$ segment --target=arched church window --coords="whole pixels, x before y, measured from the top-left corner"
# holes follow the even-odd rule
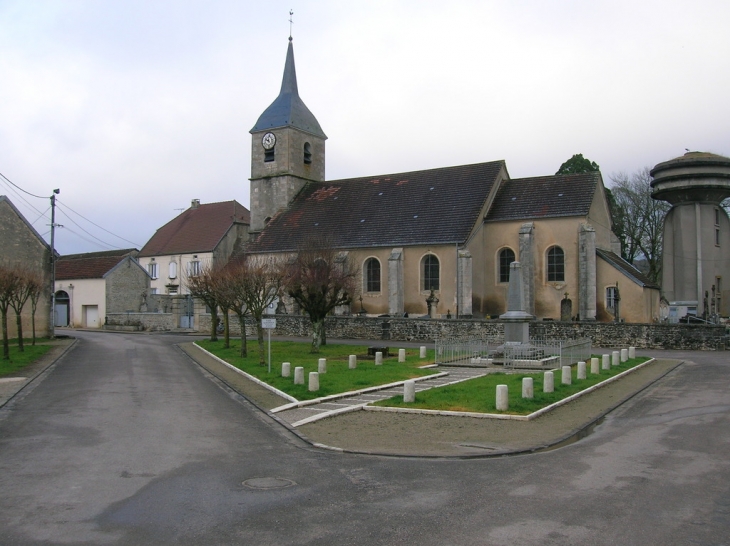
[[[428,254],[422,259],[421,266],[422,280],[421,287],[423,291],[435,290],[440,290],[439,261],[436,255]]]
[[[565,260],[564,251],[558,246],[554,246],[549,249],[547,255],[547,278],[548,282],[565,282]]]
[[[312,157],[311,146],[309,142],[305,142],[304,144],[303,153],[303,160],[305,164],[311,164],[312,162]]]
[[[510,264],[515,261],[515,254],[513,250],[509,248],[503,248],[499,253],[499,283],[508,283],[510,274]]]
[[[365,264],[365,288],[366,292],[381,292],[381,266],[379,261],[375,258],[369,258]]]

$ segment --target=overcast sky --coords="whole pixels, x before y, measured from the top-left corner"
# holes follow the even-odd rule
[[[0,0],[0,172],[26,191],[45,197],[60,187],[56,248],[63,254],[141,246],[195,197],[205,203],[235,199],[249,206],[250,128],[279,92],[289,32],[288,9],[294,10],[293,33],[299,92],[327,135],[327,179],[349,178],[504,159],[512,178],[551,174],[577,152],[599,164],[607,186],[613,173],[630,172],[684,154],[685,148],[730,156],[730,31],[730,3],[725,0],[510,1],[466,0],[403,0],[355,2],[298,0],[169,0]],[[0,187],[43,235],[48,232],[48,200],[25,196],[0,179]],[[114,237],[70,211],[125,239]]]

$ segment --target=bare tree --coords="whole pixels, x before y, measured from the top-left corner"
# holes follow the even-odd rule
[[[241,345],[240,356],[244,358],[248,356],[245,318],[251,313],[246,305],[245,288],[243,280],[247,272],[245,264],[237,263],[229,263],[220,273],[217,277],[215,290],[219,302],[226,310],[226,315],[229,310],[234,312],[238,316],[241,333]]]
[[[324,322],[327,315],[338,306],[351,304],[358,272],[346,253],[339,253],[324,241],[310,241],[308,245],[299,250],[294,260],[287,265],[286,290],[288,294],[310,318],[312,325],[312,340],[311,353],[318,353],[321,344],[326,343]]]
[[[9,342],[7,321],[7,317],[12,298],[19,282],[19,278],[15,269],[4,265],[0,264],[0,320],[2,323],[3,360],[9,360]]]
[[[15,287],[11,293],[9,303],[16,315],[16,325],[18,337],[18,350],[24,353],[24,337],[22,323],[22,311],[31,294],[34,289],[33,282],[34,273],[26,268],[17,265],[14,269],[16,278]]]
[[[630,175],[621,172],[611,176],[613,197],[612,216],[614,231],[621,241],[623,257],[632,264],[641,257],[647,261],[646,274],[655,283],[659,283],[661,271],[662,237],[664,219],[671,206],[666,202],[652,199],[650,168],[646,167]]]
[[[32,344],[32,345],[36,345],[36,330],[35,317],[39,301],[44,292],[45,284],[42,276],[39,272],[34,272],[28,277],[27,282],[29,283],[31,307]]]
[[[263,329],[261,321],[266,308],[274,302],[280,293],[284,276],[284,270],[276,264],[262,257],[247,255],[237,261],[234,267],[237,272],[237,281],[242,299],[249,313],[252,317],[256,325],[259,354],[259,361],[260,365],[265,365],[265,351],[263,337]]]
[[[216,294],[215,287],[216,275],[220,272],[210,263],[205,263],[200,266],[198,271],[185,273],[183,277],[183,283],[193,297],[201,300],[210,309],[211,319],[211,324],[210,341],[217,341],[217,328],[219,323],[218,312],[219,303]]]

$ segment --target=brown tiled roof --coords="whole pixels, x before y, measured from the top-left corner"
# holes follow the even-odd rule
[[[634,266],[613,252],[601,249],[596,249],[597,255],[602,258],[611,265],[638,284],[645,287],[658,289],[660,288],[645,275]]]
[[[212,252],[234,223],[250,224],[250,211],[234,200],[216,203],[201,204],[194,208],[190,208],[157,230],[155,234],[144,246],[140,252],[140,257],[144,257],[199,252]]]
[[[599,172],[569,175],[560,175],[515,179],[507,181],[501,186],[487,216],[485,221],[494,221],[575,216],[587,216],[600,178]]]
[[[297,250],[307,239],[324,237],[336,248],[354,248],[427,244],[463,243],[476,222],[488,195],[504,165],[504,160],[486,163],[308,184],[285,211],[273,217],[257,238],[248,247],[248,252],[272,252]]]
[[[120,250],[61,256],[57,261],[55,267],[55,274],[56,280],[89,279],[101,278],[129,255],[134,256],[136,249],[126,249]]]

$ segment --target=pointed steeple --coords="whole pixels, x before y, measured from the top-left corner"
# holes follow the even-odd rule
[[[252,133],[265,130],[283,127],[292,127],[322,138],[327,138],[315,117],[300,98],[298,92],[292,40],[289,37],[289,42],[281,88],[279,96],[262,114],[250,132]]]

